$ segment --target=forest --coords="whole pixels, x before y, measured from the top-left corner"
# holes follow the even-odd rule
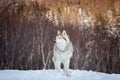
[[[1,70],[6,69],[13,69],[26,70],[33,69],[31,70],[42,69],[53,69],[54,67],[52,59],[53,55],[53,51],[54,41],[58,30],[62,31],[65,30],[68,34],[72,43],[73,43],[74,51],[70,64],[70,69],[91,70],[100,72],[111,73],[120,73],[120,5],[120,1],[118,0],[63,0],[0,0],[0,68]]]

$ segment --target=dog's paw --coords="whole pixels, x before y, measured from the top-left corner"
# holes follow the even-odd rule
[[[73,74],[72,73],[69,69],[69,72],[68,70],[69,74]]]
[[[67,73],[66,76],[71,77],[71,74],[69,73]]]
[[[69,72],[65,72],[65,75],[69,77],[71,77],[71,71],[67,71]]]
[[[60,73],[61,71],[61,69],[55,69],[56,71]]]

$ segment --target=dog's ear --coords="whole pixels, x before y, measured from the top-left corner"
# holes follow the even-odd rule
[[[63,35],[67,35],[66,31],[64,29],[62,33]]]
[[[58,29],[57,34],[60,34],[60,31]]]

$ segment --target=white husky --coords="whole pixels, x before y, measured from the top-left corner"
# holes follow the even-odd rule
[[[52,59],[53,59],[54,65],[56,70],[59,71],[60,71],[61,63],[64,65],[64,71],[67,76],[70,76],[69,68],[70,58],[72,57],[73,53],[73,47],[71,41],[70,41],[68,36],[65,30],[62,32],[62,33],[58,31],[57,34],[55,42],[56,40],[56,42],[54,46],[54,55]]]

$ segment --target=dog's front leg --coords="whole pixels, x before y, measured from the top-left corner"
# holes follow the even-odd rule
[[[69,67],[70,60],[65,60],[67,61],[64,61],[63,65],[64,63],[64,71],[67,76],[70,76]]]
[[[56,59],[54,66],[55,64],[55,68],[59,73],[60,71],[60,61],[57,61]]]

